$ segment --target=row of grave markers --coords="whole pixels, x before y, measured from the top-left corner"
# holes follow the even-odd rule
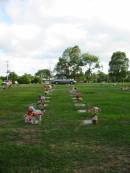
[[[79,91],[77,91],[77,89],[73,87],[70,91],[70,93],[72,97],[72,99],[76,108],[79,109],[77,111],[81,113],[84,113],[88,111],[84,108],[86,108],[86,104],[84,102],[83,104],[83,99],[81,95],[81,94],[76,95],[77,93],[78,92],[79,94]]]
[[[47,107],[49,102],[50,102],[50,96],[53,90],[52,86],[51,88],[47,90],[48,89],[44,89],[44,95],[40,95],[38,101],[35,103],[30,104],[30,106],[28,108],[27,112],[24,117],[25,121],[25,123],[32,124],[40,124],[42,120],[42,118],[45,114],[46,110]]]
[[[91,119],[81,121],[83,122],[81,123],[85,125],[88,124],[97,124],[98,118],[97,114],[102,111],[101,110],[99,107],[95,106],[90,106],[86,107],[88,106],[84,103],[83,104],[83,99],[81,93],[74,87],[73,86],[70,90],[70,93],[72,97],[72,99],[76,108],[78,109],[76,110],[80,113],[87,113],[87,112],[92,114],[92,115]]]

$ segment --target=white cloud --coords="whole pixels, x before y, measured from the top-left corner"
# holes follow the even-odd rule
[[[82,51],[84,52],[88,51],[95,54],[99,56],[103,65],[104,63],[104,70],[107,71],[108,63],[113,52],[118,50],[125,51],[129,57],[130,53],[129,47],[130,43],[130,33],[129,12],[129,8],[130,4],[129,0],[68,0],[8,0],[4,1],[0,1],[1,9],[5,16],[7,16],[10,18],[10,22],[7,21],[5,17],[5,20],[0,21],[0,50],[1,54],[0,59],[1,68],[0,72],[2,75],[5,71],[5,66],[1,64],[5,64],[6,60],[9,60],[11,70],[16,72],[20,74],[27,72],[34,73],[40,68],[54,67],[54,65],[57,61],[57,58],[61,55],[65,48],[70,46],[79,45]]]

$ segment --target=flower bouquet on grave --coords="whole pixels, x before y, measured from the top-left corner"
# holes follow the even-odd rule
[[[101,108],[100,108],[96,106],[89,105],[87,108],[87,112],[93,114],[99,114],[97,113],[101,112]]]

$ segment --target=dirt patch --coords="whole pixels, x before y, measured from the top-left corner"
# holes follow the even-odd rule
[[[19,140],[15,142],[17,145],[28,144],[42,144],[44,143],[40,140],[36,139],[30,139],[32,140],[28,139],[21,139],[23,140]]]
[[[122,161],[118,160],[108,160],[105,164],[103,161],[101,165],[90,166],[86,165],[86,167],[82,167],[74,170],[76,171],[73,172],[78,173],[88,173],[86,172],[91,173],[97,173],[102,172],[100,173],[112,171],[114,173],[115,170],[115,173],[129,173],[130,167],[129,165],[127,165],[123,167],[121,163],[122,163],[123,159]]]
[[[100,155],[101,160],[100,161],[96,160],[98,161],[95,160],[95,164],[92,165],[88,163],[81,163],[79,160],[78,163],[75,163],[75,167],[77,167],[78,168],[73,171],[76,173],[95,173],[102,172],[100,173],[112,171],[114,173],[114,172],[125,173],[129,173],[130,167],[129,160],[129,156],[128,152],[126,152],[125,148],[111,148],[107,146],[97,145],[86,146],[84,145],[81,147],[86,147],[92,151],[93,152],[95,152]]]
[[[32,129],[28,128],[24,129],[26,128],[19,128],[21,129],[17,129],[13,131],[17,131],[18,135],[18,140],[17,138],[15,142],[14,140],[15,143],[19,145],[22,144],[41,144],[43,143],[41,137],[41,135],[43,131],[40,129],[35,129],[37,128]]]
[[[0,126],[4,125],[2,126],[6,125],[4,126],[8,125],[13,124],[16,122],[13,120],[0,120]]]
[[[6,120],[0,120],[0,125],[7,125],[11,122],[10,121]]]

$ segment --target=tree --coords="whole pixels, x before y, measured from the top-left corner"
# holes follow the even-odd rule
[[[118,52],[114,52],[109,63],[109,75],[110,79],[114,82],[116,82],[125,81],[123,80],[127,78],[129,64],[129,60],[126,56],[125,52],[124,52],[116,51]]]
[[[126,81],[129,82],[130,82],[130,71],[128,71],[128,76]]]
[[[55,69],[56,73],[56,77],[59,78],[63,79],[64,78],[69,78],[70,75],[68,63],[65,58],[60,57],[59,60],[59,61],[56,65]]]
[[[81,66],[81,59],[80,61],[81,53],[80,48],[77,46],[73,46],[75,47],[72,47],[65,49],[64,53],[63,51],[62,57],[60,57],[58,62],[55,68],[56,74],[57,72],[56,76],[64,78],[74,78],[74,79],[80,74],[82,70],[80,66]]]
[[[30,84],[33,78],[33,76],[29,74],[26,74],[25,72],[25,74],[20,77],[19,76],[18,82],[21,84]]]
[[[75,79],[82,71],[81,66],[80,68],[81,64],[81,51],[79,47],[77,46],[75,46],[71,48],[70,53],[70,65],[71,73],[71,77]]]
[[[41,78],[37,76],[34,76],[31,82],[32,83],[41,83]]]
[[[83,65],[86,69],[85,73],[86,79],[89,83],[90,80],[92,75],[92,71],[96,68],[99,68],[99,61],[97,56],[89,54],[90,53],[84,53],[81,58],[82,63],[82,67]]]
[[[3,81],[7,79],[7,77],[5,76],[0,76],[0,79]]]
[[[38,71],[35,75],[43,79],[43,78],[46,79],[50,80],[50,79],[52,75],[50,70],[48,69],[42,69]]]
[[[107,82],[108,78],[108,75],[101,71],[98,71],[97,76],[97,82]]]
[[[10,72],[8,77],[10,81],[11,79],[12,83],[16,83],[14,82],[18,80],[18,75],[14,72]]]
[[[96,83],[98,78],[98,74],[96,73],[92,73],[91,76],[91,81],[95,83]]]
[[[75,80],[78,82],[82,81],[83,83],[84,79],[84,74],[81,68],[81,72],[80,70],[75,76]]]

